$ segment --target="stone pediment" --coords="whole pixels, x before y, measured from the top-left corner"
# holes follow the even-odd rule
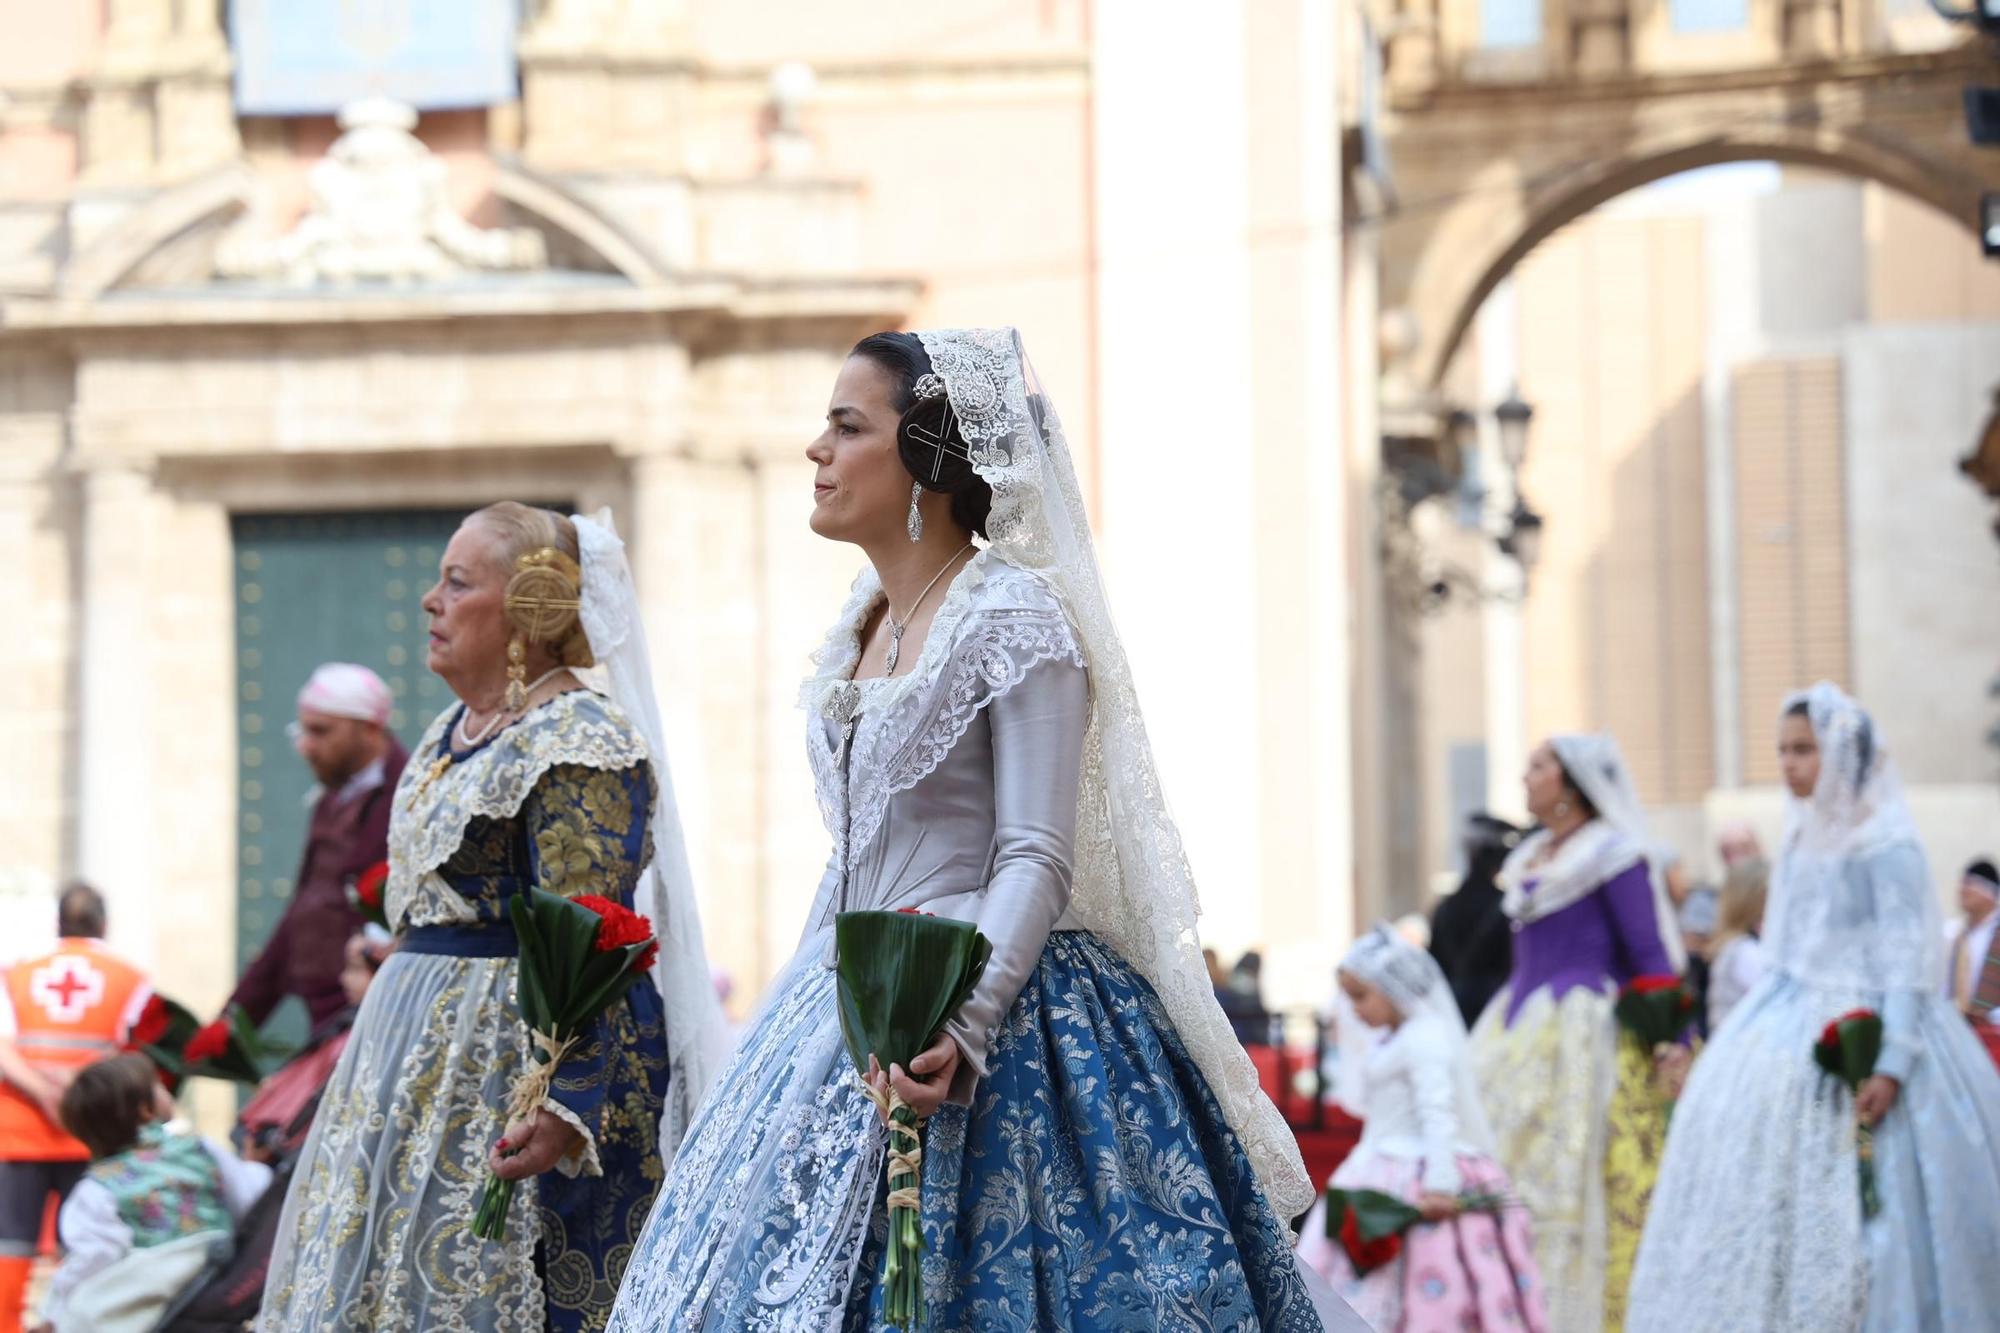
[[[408,105],[383,99],[370,99],[345,107],[338,120],[343,132],[309,174],[310,207],[292,229],[276,236],[258,229],[254,213],[223,237],[215,252],[214,269],[218,277],[250,279],[296,288],[352,286],[371,283],[403,286],[436,282],[471,273],[530,271],[547,266],[547,245],[541,232],[529,227],[478,227],[463,219],[450,205],[445,164],[413,133],[418,115]]]
[[[444,163],[408,131],[407,109],[391,105],[350,109],[343,119],[346,131],[309,173],[310,204],[304,216],[288,228],[272,222],[268,183],[247,163],[237,161],[153,195],[95,229],[88,245],[62,264],[53,294],[62,300],[93,300],[113,292],[234,293],[266,291],[309,297],[483,285],[558,286],[586,279],[655,289],[677,282],[666,264],[616,218],[563,182],[503,158],[495,160],[491,186],[507,222],[501,227],[476,227],[448,206]]]

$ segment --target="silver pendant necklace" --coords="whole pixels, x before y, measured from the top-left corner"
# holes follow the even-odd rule
[[[885,674],[894,674],[900,658],[900,647],[907,623],[921,606],[928,595],[951,566],[973,543],[969,541],[951,555],[937,572],[916,599],[907,613],[899,619],[892,605],[888,605],[888,614],[891,630],[891,639],[885,662]],[[885,590],[885,604],[887,604],[887,595]]]

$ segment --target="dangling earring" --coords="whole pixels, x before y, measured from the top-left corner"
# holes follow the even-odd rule
[[[909,540],[913,543],[919,542],[923,536],[924,525],[918,502],[922,492],[921,482],[913,482],[910,506],[906,523]]]
[[[525,648],[522,637],[517,634],[510,641],[508,648],[508,683],[506,689],[506,706],[509,712],[520,713],[526,708],[527,694],[525,682]]]

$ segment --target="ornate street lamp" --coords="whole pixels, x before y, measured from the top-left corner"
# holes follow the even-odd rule
[[[1544,520],[1519,495],[1519,475],[1528,453],[1528,438],[1534,410],[1514,388],[1492,411],[1501,457],[1513,480],[1514,503],[1496,532],[1486,511],[1487,493],[1468,464],[1475,458],[1480,421],[1472,411],[1429,400],[1428,427],[1416,420],[1420,409],[1414,403],[1395,417],[1396,429],[1384,435],[1383,538],[1392,581],[1419,612],[1434,613],[1455,602],[1520,602],[1525,596],[1528,576],[1539,559]],[[1409,524],[1412,511],[1425,500],[1457,492],[1462,509],[1461,523],[1485,531],[1499,552],[1519,566],[1523,576],[1512,586],[1496,588],[1474,573],[1431,557]]]

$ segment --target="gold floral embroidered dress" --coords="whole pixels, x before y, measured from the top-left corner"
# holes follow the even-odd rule
[[[1627,1287],[1666,1127],[1664,1108],[1652,1086],[1649,1059],[1621,1039],[1613,1010],[1618,988],[1638,976],[1679,971],[1662,931],[1648,866],[1637,844],[1600,820],[1584,827],[1544,863],[1547,834],[1537,834],[1518,849],[1501,874],[1516,941],[1511,979],[1482,1015],[1472,1034],[1471,1054],[1482,1101],[1497,1140],[1497,1156],[1534,1219],[1536,1256],[1548,1295],[1549,1324],[1554,1333],[1595,1333],[1622,1327]]]
[[[507,1088],[529,1053],[515,998],[517,963],[506,903],[525,886],[566,894],[595,893],[632,905],[632,889],[652,854],[647,819],[657,789],[642,739],[616,706],[588,690],[558,695],[471,751],[448,751],[457,706],[436,720],[418,747],[395,796],[387,909],[400,942],[369,990],[291,1182],[259,1321],[260,1330],[367,1330],[371,1333],[563,1333],[601,1329],[663,1173],[656,1138],[668,1071],[660,998],[650,979],[639,983],[560,1068],[547,1106],[585,1135],[577,1155],[518,1189],[504,1241],[479,1241],[469,1230],[490,1146],[500,1135]]]

